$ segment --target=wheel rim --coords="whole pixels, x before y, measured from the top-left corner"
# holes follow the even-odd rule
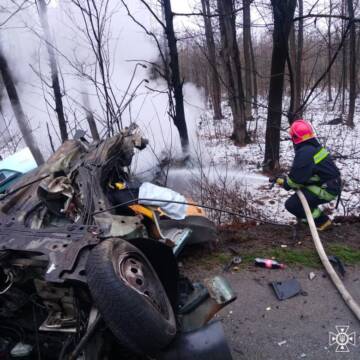
[[[165,293],[157,276],[153,269],[149,266],[147,261],[142,258],[139,254],[133,253],[128,253],[119,258],[117,269],[120,277],[129,286],[144,297],[169,321],[170,315],[168,307],[170,306]]]

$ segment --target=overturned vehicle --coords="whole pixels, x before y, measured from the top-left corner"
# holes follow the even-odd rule
[[[128,169],[136,148],[143,149],[147,144],[134,129],[129,129],[114,137],[91,145],[84,138],[65,142],[45,165],[26,175],[10,188],[0,201],[0,359],[83,359],[87,360],[112,359],[232,359],[220,323],[211,319],[217,312],[236,298],[227,280],[219,276],[194,284],[179,273],[176,257],[187,242],[198,242],[214,235],[214,228],[201,209],[185,204],[180,195],[168,189],[149,184],[137,184],[129,175]],[[151,191],[157,192],[156,199],[150,199]]]

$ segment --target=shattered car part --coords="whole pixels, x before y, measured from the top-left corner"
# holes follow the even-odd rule
[[[94,216],[95,221],[101,230],[102,238],[122,237],[129,238],[140,237],[144,236],[145,230],[144,226],[142,222],[142,218],[138,216],[130,216],[112,215],[102,216],[102,214],[97,214],[99,215]]]
[[[215,242],[217,239],[217,232],[215,224],[206,217],[202,213],[191,214],[191,216],[187,216],[184,220],[177,221],[169,219],[162,219],[160,223],[160,228],[164,231],[171,228],[191,228],[192,232],[191,236],[188,242],[190,244],[197,244],[207,242]]]
[[[174,341],[167,351],[160,355],[159,360],[191,360],[195,359],[200,360],[231,360],[232,358],[230,350],[225,340],[225,336],[220,322],[216,321],[209,324],[200,329],[180,334],[178,338]]]
[[[232,258],[228,264],[226,264],[223,270],[224,272],[228,272],[231,268],[231,267],[241,264],[242,260],[243,259],[239,256],[236,256]]]
[[[213,278],[205,280],[205,284],[207,291],[206,297],[203,292],[199,292],[199,296],[201,299],[195,308],[191,311],[182,315],[181,322],[183,331],[191,331],[201,327],[211,320],[217,312],[235,300],[236,300],[236,296],[227,280],[221,276],[217,276]],[[194,298],[190,300],[194,302]]]
[[[112,204],[108,192],[109,179],[115,176],[129,177],[128,169],[136,148],[144,148],[146,142],[133,127],[114,137],[91,144],[82,139],[66,141],[43,166],[24,176],[16,184],[16,192],[12,188],[0,202],[0,292],[0,322],[9,328],[11,342],[16,344],[19,331],[27,336],[29,345],[38,350],[43,360],[65,359],[73,356],[87,360],[100,360],[118,352],[136,352],[159,359],[172,353],[172,349],[188,358],[229,359],[224,335],[218,324],[205,326],[215,313],[235,298],[228,284],[221,278],[209,280],[200,295],[191,289],[185,294],[179,291],[179,272],[175,257],[187,243],[196,238],[202,242],[215,230],[212,223],[201,212],[189,214],[182,222],[167,223],[168,217],[153,215],[154,209],[148,208],[145,213],[138,213],[129,206],[123,214],[120,210],[108,211]],[[174,321],[167,335],[165,329],[167,314],[174,314]],[[129,252],[119,253],[108,244],[122,244]],[[94,322],[93,312],[98,308],[103,320]],[[199,342],[196,348],[186,346],[194,341]],[[111,300],[108,307],[104,306],[104,300]],[[131,330],[129,324],[138,326]],[[92,327],[96,322],[103,325]],[[180,302],[188,306],[179,307]],[[207,343],[202,341],[209,335]],[[112,321],[118,318],[126,321]],[[207,233],[206,226],[212,229]],[[133,311],[136,304],[139,310]]]
[[[0,252],[5,251],[24,251],[36,255],[46,255],[49,261],[45,276],[46,281],[54,283],[61,283],[70,278],[80,281],[86,281],[84,274],[84,268],[82,268],[80,263],[77,263],[79,253],[85,248],[99,243],[100,241],[98,229],[94,226],[74,225],[69,225],[65,228],[48,230],[32,230],[16,224],[12,222],[0,226]]]
[[[271,281],[271,285],[276,295],[279,300],[285,300],[289,298],[293,297],[297,295],[302,291],[300,283],[295,279],[290,279],[288,280],[272,282]]]
[[[346,273],[346,271],[345,267],[343,263],[340,259],[339,257],[335,256],[328,256],[329,261],[331,262],[333,266],[335,265],[337,270],[342,277],[344,277]]]

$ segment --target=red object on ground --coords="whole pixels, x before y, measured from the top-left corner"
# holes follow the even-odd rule
[[[278,262],[274,260],[270,259],[256,258],[255,261],[255,265],[261,267],[271,269],[284,269],[285,267],[285,265]]]
[[[294,144],[298,144],[303,142],[312,138],[315,138],[316,136],[315,132],[312,126],[308,121],[301,119],[300,119],[293,122],[290,128],[289,133]]]

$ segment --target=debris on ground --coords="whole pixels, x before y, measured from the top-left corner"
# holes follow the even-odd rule
[[[316,274],[314,272],[310,272],[309,275],[309,279],[312,280],[316,277]]]
[[[335,256],[328,256],[328,258],[331,263],[331,264],[336,266],[336,270],[339,272],[342,277],[344,277],[346,272],[344,264],[342,262],[339,257]]]
[[[271,269],[284,269],[285,267],[285,265],[280,263],[275,260],[270,259],[256,258],[255,260],[255,264],[256,266]]]
[[[226,272],[230,271],[231,267],[233,269],[231,270],[238,271],[239,269],[240,268],[236,265],[238,265],[242,262],[242,258],[240,256],[236,256],[232,258],[227,265],[226,264],[223,270]]]
[[[300,283],[295,279],[290,279],[290,280],[270,282],[272,283],[270,283],[275,293],[275,294],[279,300],[285,300],[289,298],[293,297],[297,295],[302,291]]]

